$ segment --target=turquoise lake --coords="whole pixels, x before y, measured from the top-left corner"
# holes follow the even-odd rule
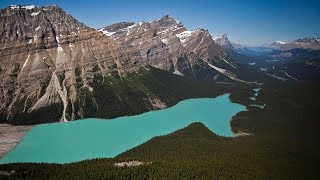
[[[231,130],[230,123],[231,118],[239,112],[247,110],[245,106],[231,102],[228,93],[214,98],[208,98],[190,99],[179,102],[177,105],[166,109],[148,112],[134,116],[122,117],[108,120],[96,119],[88,119],[63,123],[44,124],[35,127],[26,134],[16,148],[0,159],[0,163],[29,162],[62,163],[67,163],[96,158],[112,158],[126,151],[143,143],[156,136],[165,135],[185,127],[194,122],[201,122],[213,132],[221,136],[230,137],[236,136]]]

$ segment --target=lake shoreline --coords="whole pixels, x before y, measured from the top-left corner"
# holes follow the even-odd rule
[[[44,129],[47,128],[48,130],[56,128],[60,129],[64,133],[64,137],[70,137],[70,131],[68,129],[72,127],[76,128],[82,132],[89,127],[93,128],[97,128],[97,123],[105,128],[100,129],[99,133],[91,136],[99,139],[95,144],[91,144],[91,146],[103,146],[109,150],[104,152],[100,151],[93,151],[93,155],[82,157],[86,159],[79,158],[80,156],[70,160],[59,160],[61,151],[55,155],[59,159],[54,161],[54,158],[48,159],[45,154],[50,152],[54,153],[47,149],[43,151],[40,148],[38,153],[44,152],[43,159],[35,160],[35,162],[39,161],[46,163],[61,163],[76,162],[88,159],[101,158],[111,158],[114,156],[118,155],[127,150],[133,148],[146,142],[155,136],[164,135],[169,134],[184,127],[189,124],[194,122],[198,117],[202,120],[196,122],[202,123],[206,126],[214,133],[219,136],[232,137],[236,137],[240,135],[232,131],[231,122],[234,116],[238,113],[243,111],[247,111],[246,106],[237,103],[231,102],[230,93],[226,93],[215,98],[199,98],[182,100],[170,108],[159,110],[146,112],[139,115],[122,117],[116,118],[111,121],[104,121],[103,119],[92,118],[87,121],[74,121],[70,123],[47,123],[48,127],[43,126],[39,126],[28,133],[28,137],[22,141],[21,147],[25,149],[19,152],[19,158],[16,157],[17,153],[11,150],[15,147],[28,130],[29,130],[36,125],[29,126],[18,136],[20,139],[16,138],[16,141],[11,146],[11,148],[6,148],[6,153],[11,152],[15,155],[9,154],[10,159],[14,158],[18,163],[19,159],[27,159],[20,162],[30,162],[34,160],[21,156],[21,153],[37,154],[37,149],[30,149],[26,150],[25,144],[32,144],[32,146],[36,146],[41,145],[42,148],[46,148],[46,141],[54,142],[55,146],[51,147],[62,147],[60,142],[49,138],[51,138]],[[132,142],[121,138],[120,144],[107,137],[109,136],[102,131],[110,131],[110,125],[116,129],[113,125],[118,123],[123,124],[125,121],[125,125],[138,126],[128,130],[132,133],[128,137],[140,131],[139,137],[134,137]],[[178,122],[171,121],[173,124],[169,127],[163,124],[168,124],[168,119],[172,119],[172,115],[173,111],[178,111],[177,117],[173,116]],[[149,132],[146,134],[140,133],[151,128],[151,129],[155,130],[159,124],[161,126],[160,131],[156,134]],[[43,137],[45,140],[37,138],[34,142],[29,140],[31,136]],[[151,115],[157,114],[159,113],[166,114],[163,119]],[[76,136],[77,139],[69,139],[63,143],[78,141],[80,136]],[[138,127],[147,120],[148,122],[144,128]],[[53,133],[59,136],[55,138],[60,138],[58,131],[54,130]],[[105,123],[107,122],[113,123],[105,127]],[[227,107],[220,107],[218,106],[230,106],[231,110]],[[201,111],[203,115],[196,115]],[[97,137],[105,135],[103,139]],[[113,146],[114,146],[120,146],[113,150]],[[39,129],[44,134],[39,133]],[[106,144],[107,141],[108,146],[100,144]],[[89,148],[86,152],[91,152]],[[209,115],[201,116],[208,113]],[[198,109],[194,111],[194,113],[192,109]],[[231,117],[227,118],[231,113]],[[110,144],[114,144],[111,148]],[[126,148],[120,147],[124,145]],[[220,110],[217,110],[217,105]],[[183,123],[178,123],[182,120]],[[215,120],[212,121],[213,116]],[[140,138],[144,139],[142,142]],[[189,115],[185,115],[186,112]],[[35,135],[34,132],[38,132]],[[161,128],[167,127],[164,129]]]
[[[12,150],[19,144],[21,140],[27,132],[37,125],[27,125],[29,126],[23,125],[15,126],[8,124],[0,124],[0,158],[4,157],[7,154]]]

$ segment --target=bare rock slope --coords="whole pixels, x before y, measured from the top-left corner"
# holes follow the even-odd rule
[[[125,76],[130,73],[135,72],[143,66],[140,55],[136,54],[132,54],[124,48],[119,48],[118,44],[110,38],[76,20],[57,6],[40,7],[30,6],[11,6],[0,11],[0,110],[2,115],[1,120],[8,121],[26,116],[32,113],[37,117],[37,111],[41,111],[50,105],[51,109],[47,112],[49,115],[52,110],[52,120],[57,119],[58,115],[61,121],[83,117],[83,108],[86,102],[80,102],[80,92],[84,90],[90,92],[94,91],[90,85],[93,81],[95,75],[108,76],[114,74],[118,76]],[[38,118],[42,118],[39,114]]]
[[[154,67],[169,71],[169,72],[190,78],[211,81],[228,80],[236,78],[237,68],[237,64],[228,57],[220,45],[216,44],[207,29],[187,30],[181,22],[167,15],[160,19],[149,22],[137,22],[139,23],[125,22],[118,23],[99,29],[99,30],[119,43],[120,47],[126,47],[131,48],[139,53],[146,63]],[[222,71],[216,71],[218,70],[211,67],[213,66],[224,70]],[[226,71],[229,73],[221,73]]]

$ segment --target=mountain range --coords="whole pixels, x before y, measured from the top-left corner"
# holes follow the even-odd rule
[[[209,81],[209,82],[221,80],[237,79],[237,63],[231,60],[224,51],[214,40],[210,33],[205,29],[187,30],[181,22],[176,20],[170,16],[166,15],[160,19],[149,22],[140,22],[136,23],[130,22],[126,22],[116,23],[98,30],[110,37],[120,45],[120,47],[129,47],[141,55],[142,59],[150,66],[168,71],[178,75],[184,76],[190,78]]]
[[[248,46],[232,43],[228,38],[226,34],[219,37],[215,37],[215,41],[221,46],[231,59],[242,65],[253,65],[254,68],[267,75],[273,78],[281,81],[292,80],[311,80],[320,79],[319,66],[320,68],[320,44],[319,42],[320,38],[316,38],[310,37],[298,39],[291,42],[276,41],[272,43],[267,44],[267,43],[260,46]]]
[[[140,113],[152,109],[164,108],[170,102],[165,98],[161,98],[152,88],[163,86],[160,82],[155,81],[152,69],[157,68],[184,77],[208,82],[223,81],[241,81],[237,76],[238,64],[229,58],[221,46],[217,44],[206,29],[187,30],[182,23],[167,15],[151,22],[141,22],[137,23],[125,22],[110,25],[98,30],[93,29],[78,21],[55,5],[43,7],[12,5],[0,11],[0,81],[0,116],[1,122],[16,124],[22,124],[64,121],[89,117],[110,118],[116,116]],[[151,88],[150,83],[145,83],[147,78],[154,83]]]
[[[320,50],[320,38],[308,37],[304,38],[303,38],[295,40],[291,42],[276,41],[272,43],[262,45],[265,47],[271,48],[279,50],[284,50],[301,49],[307,49],[316,50]]]
[[[266,43],[259,46],[249,46],[233,43],[229,40],[226,34],[224,34],[221,36],[214,37],[215,42],[221,46],[229,53],[228,55],[232,57],[240,63],[242,63],[241,58],[245,59],[247,64],[249,59],[252,59],[252,57],[258,57],[264,55],[273,55],[274,57],[272,58],[279,58],[290,59],[300,55],[293,52],[297,51],[306,51],[299,54],[304,56],[302,58],[306,57],[308,51],[316,52],[320,50],[320,38],[308,37],[295,40],[291,42],[276,41],[271,43]],[[313,53],[310,57],[316,57]],[[265,58],[267,57],[262,57]]]

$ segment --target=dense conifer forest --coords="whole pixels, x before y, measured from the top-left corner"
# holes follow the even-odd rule
[[[15,171],[10,176],[2,174],[1,179],[210,179],[214,178],[223,179],[319,179],[320,145],[318,129],[320,125],[318,111],[320,103],[320,84],[315,82],[301,82],[297,83],[285,82],[268,82],[263,85],[256,103],[263,103],[267,106],[263,109],[249,106],[248,95],[248,88],[242,85],[223,85],[224,87],[235,86],[236,92],[230,91],[232,101],[247,105],[248,111],[239,113],[231,120],[231,125],[234,132],[245,132],[251,135],[232,138],[219,137],[207,129],[203,124],[195,123],[166,136],[156,137],[137,147],[127,151],[112,159],[97,159],[68,164],[44,164],[24,163],[0,165],[0,171],[7,172]],[[114,163],[127,161],[138,160],[147,164],[135,167],[115,167]],[[202,96],[208,95],[204,89]],[[170,81],[162,81],[167,82],[166,86],[170,86]],[[160,80],[166,76],[157,76]],[[192,97],[187,94],[183,97]],[[178,85],[183,89],[182,83]],[[177,85],[173,82],[171,86]]]

